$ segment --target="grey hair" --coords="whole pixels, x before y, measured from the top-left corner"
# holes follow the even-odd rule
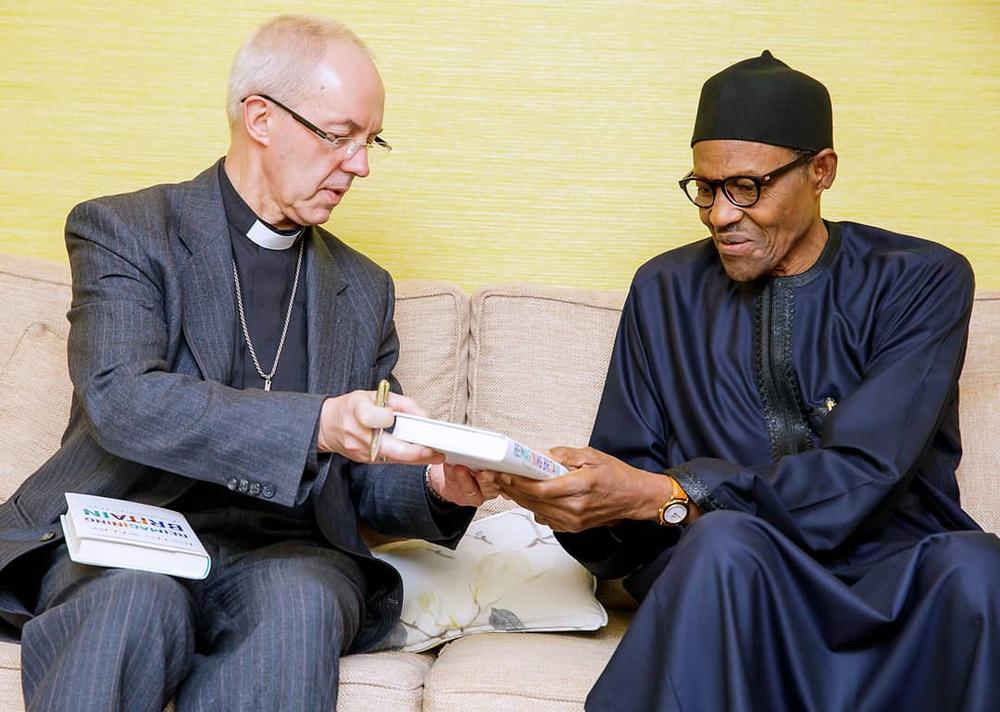
[[[328,19],[312,16],[285,14],[268,20],[254,31],[237,52],[229,74],[226,105],[228,121],[232,131],[242,122],[241,101],[251,94],[270,94],[284,103],[294,102],[306,93],[308,81],[329,44],[336,41],[346,41],[360,48],[371,57],[371,52],[359,37],[344,25]]]

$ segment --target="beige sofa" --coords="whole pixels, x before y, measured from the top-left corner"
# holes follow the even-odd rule
[[[397,324],[403,349],[397,373],[407,392],[421,400],[434,416],[504,431],[535,446],[585,445],[599,399],[624,294],[520,284],[484,288],[471,297],[447,283],[411,281],[398,284]],[[432,654],[382,653],[344,658],[339,710],[399,712],[424,709],[434,712],[580,710],[586,693],[611,654],[628,621],[627,598],[610,586],[599,591],[610,612],[609,627],[593,634],[482,634],[453,641]],[[68,269],[60,264],[0,255],[0,502],[56,448],[69,411],[70,389],[65,361],[66,313],[70,295]],[[965,506],[989,531],[1000,532],[1000,499],[992,489],[1000,482],[996,471],[1000,453],[1000,293],[979,295],[974,312],[969,352],[962,382],[962,423],[966,452],[960,475]],[[0,712],[21,711],[19,645],[0,641]]]

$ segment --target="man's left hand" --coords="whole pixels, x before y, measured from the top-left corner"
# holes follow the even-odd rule
[[[496,475],[496,481],[501,493],[534,513],[537,522],[550,526],[554,531],[575,532],[600,526],[615,524],[626,519],[655,519],[659,505],[671,498],[670,478],[633,467],[610,455],[591,448],[571,448],[557,447],[550,451],[551,456],[570,469],[568,474],[542,481],[508,475]]]
[[[474,472],[463,466],[444,464],[436,464],[431,467],[429,475],[430,485],[438,496],[452,503],[464,506],[478,506],[487,500],[496,497],[498,493],[495,477],[492,473],[482,472]]]

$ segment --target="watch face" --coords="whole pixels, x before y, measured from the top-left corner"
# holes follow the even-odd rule
[[[681,503],[674,503],[665,508],[663,514],[663,519],[666,524],[673,525],[680,524],[686,517],[688,513],[688,509],[686,505]]]

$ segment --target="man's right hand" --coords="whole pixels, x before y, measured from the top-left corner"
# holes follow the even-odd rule
[[[385,407],[375,406],[375,393],[371,391],[354,391],[344,395],[326,399],[322,405],[317,441],[317,450],[321,453],[338,453],[351,460],[363,463],[370,463],[370,445],[373,432],[378,429],[392,427],[395,411],[426,417],[426,412],[412,399],[402,395],[390,392]],[[444,456],[429,448],[400,441],[384,433],[376,461],[404,464],[424,464],[443,462]]]

